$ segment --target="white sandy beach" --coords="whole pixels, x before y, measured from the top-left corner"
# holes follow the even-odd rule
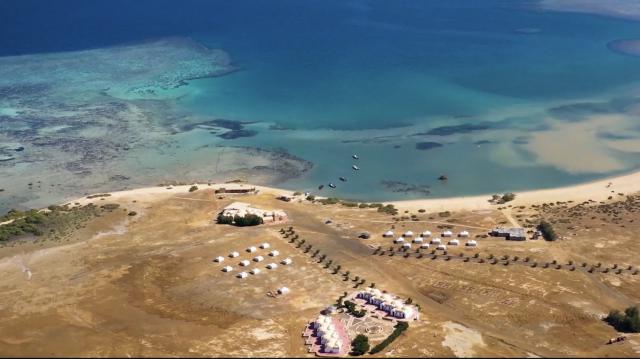
[[[577,203],[590,200],[599,201],[606,201],[608,197],[619,198],[618,192],[626,195],[640,192],[640,171],[629,174],[587,183],[558,188],[516,192],[516,199],[508,203],[513,206],[527,205],[561,201],[573,201]],[[424,199],[386,202],[394,205],[400,210],[406,210],[415,211],[419,209],[423,209],[429,212],[444,211],[476,210],[485,210],[498,207],[488,201],[492,194],[474,196]],[[107,199],[119,201],[129,201],[152,202],[180,194],[187,194],[191,185],[143,187],[143,188],[114,192]],[[199,189],[215,189],[223,187],[254,187],[261,193],[266,193],[276,195],[292,195],[294,191],[272,187],[260,186],[245,183],[241,184],[196,184]],[[90,199],[85,196],[68,202],[69,204],[78,203],[83,205],[92,202],[98,202],[99,198]]]

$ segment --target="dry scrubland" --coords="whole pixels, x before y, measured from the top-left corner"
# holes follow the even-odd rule
[[[409,297],[422,308],[420,320],[412,322],[410,328],[378,356],[640,356],[640,336],[632,335],[623,344],[605,345],[607,339],[619,335],[600,318],[611,309],[640,304],[640,275],[632,274],[639,265],[640,197],[612,194],[611,200],[581,204],[567,202],[543,206],[503,207],[485,210],[442,213],[400,212],[396,217],[372,210],[294,200],[288,203],[275,200],[272,194],[242,196],[241,200],[260,207],[285,209],[298,238],[293,244],[279,232],[283,225],[238,228],[213,224],[212,220],[220,209],[239,197],[215,198],[208,187],[194,192],[170,191],[164,196],[137,195],[133,193],[83,200],[98,204],[118,203],[121,207],[87,220],[64,238],[34,242],[28,239],[0,248],[0,270],[4,276],[0,286],[0,353],[4,356],[298,356],[307,355],[300,335],[306,322],[346,291],[354,291],[356,276],[400,296]],[[455,232],[465,229],[474,237],[501,223],[536,223],[542,217],[553,223],[561,239],[554,242],[539,241],[509,242],[494,238],[478,238],[478,249],[450,248],[448,254],[433,256],[430,250],[404,252],[380,234],[394,226],[395,232],[431,230],[435,234],[447,227]],[[239,260],[252,258],[258,253],[266,259],[247,268],[259,267],[263,272],[242,280],[237,278]],[[267,271],[265,265],[273,261],[266,253],[275,248],[281,253],[277,261],[290,256],[294,264]],[[244,248],[266,242],[272,247],[249,255]],[[267,295],[283,285],[292,289],[288,295],[275,297]],[[362,230],[373,234],[370,240],[357,239]],[[234,265],[234,273],[220,272],[223,265]],[[241,253],[237,259],[226,256],[233,249]],[[218,254],[226,257],[222,264],[212,262]],[[317,264],[320,255],[327,255],[323,264]]]

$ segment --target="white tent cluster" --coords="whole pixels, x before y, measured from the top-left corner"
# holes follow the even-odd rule
[[[317,336],[320,340],[322,347],[324,353],[339,353],[347,343],[343,343],[342,339],[336,329],[335,325],[330,317],[323,315],[319,315],[316,320],[312,323],[312,327],[315,331]]]
[[[378,288],[366,288],[366,289],[358,293],[356,297],[367,301],[367,303],[375,306],[384,311],[389,315],[396,318],[405,319],[412,319],[417,313],[414,307],[410,305],[406,305],[403,301],[387,293],[382,293]]]

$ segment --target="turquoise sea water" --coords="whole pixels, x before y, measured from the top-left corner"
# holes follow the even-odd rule
[[[308,173],[280,184],[291,189],[312,190],[333,181],[339,188],[321,194],[376,200],[424,197],[426,192],[414,189],[430,187],[431,196],[465,195],[567,185],[629,171],[640,167],[639,148],[605,146],[599,151],[622,164],[611,170],[597,165],[569,171],[528,145],[535,133],[556,128],[559,124],[586,121],[594,116],[611,115],[624,117],[625,127],[596,129],[596,139],[605,143],[603,131],[638,139],[639,133],[635,114],[636,90],[640,81],[640,58],[617,54],[605,46],[612,40],[640,37],[640,26],[636,22],[590,15],[544,11],[533,1],[233,1],[192,1],[178,5],[168,2],[115,2],[113,6],[74,1],[65,2],[76,9],[73,16],[64,12],[65,0],[50,6],[28,1],[17,4],[2,3],[4,14],[24,15],[22,23],[8,19],[2,28],[11,40],[1,40],[4,55],[85,49],[171,36],[191,37],[207,47],[225,50],[239,70],[223,76],[189,81],[172,102],[180,111],[202,118],[218,118],[256,123],[248,125],[257,135],[226,140],[224,145],[256,147],[286,151],[315,164]],[[210,133],[197,130],[179,139],[182,146],[207,143]],[[443,146],[423,150],[415,148],[419,142],[434,142]],[[147,157],[161,172],[163,157]],[[53,12],[57,18],[46,26],[41,22]],[[440,173],[449,175],[446,184],[436,181]],[[356,162],[362,169],[356,173],[350,167]],[[350,157],[357,152],[361,159],[355,162]],[[348,177],[348,182],[338,181],[338,176]]]

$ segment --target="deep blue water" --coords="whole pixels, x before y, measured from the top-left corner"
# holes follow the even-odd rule
[[[250,121],[267,121],[295,129],[329,129],[352,130],[391,128],[408,125],[438,126],[448,124],[507,121],[515,128],[528,128],[545,120],[548,108],[564,103],[605,100],[640,81],[640,59],[611,52],[605,45],[615,39],[640,37],[640,26],[634,22],[589,15],[540,11],[534,1],[465,0],[427,1],[204,1],[96,1],[66,0],[51,2],[25,0],[0,2],[0,56],[94,48],[169,36],[190,36],[210,47],[225,49],[242,70],[223,77],[191,81],[192,94],[180,102],[184,109],[200,115]],[[391,144],[371,145],[348,145],[340,142],[351,138],[346,131],[337,133],[344,138],[279,141],[276,134],[235,140],[234,144],[284,148],[317,164],[310,175],[284,185],[309,188],[336,176],[336,166],[349,165],[336,160],[340,153],[361,152],[375,157],[364,162],[378,170],[338,193],[357,197],[378,188],[378,198],[394,196],[380,187],[380,181],[389,178],[386,168],[410,183],[432,183],[439,173],[448,172],[453,178],[446,188],[434,189],[436,195],[467,194],[569,184],[610,174],[598,172],[568,173],[559,168],[543,164],[517,167],[494,158],[473,144],[473,137],[430,151],[416,151],[412,139],[394,152]],[[628,171],[640,165],[640,159],[622,153]],[[498,178],[488,176],[487,167],[504,174]],[[533,155],[516,149],[524,159]]]

